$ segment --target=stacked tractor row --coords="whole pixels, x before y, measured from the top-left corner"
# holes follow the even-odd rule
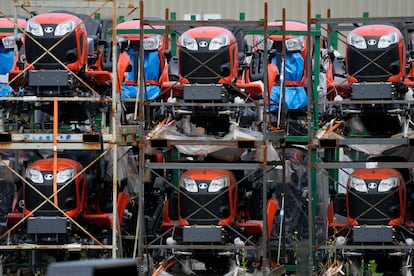
[[[342,164],[345,172],[342,178],[337,175],[330,185],[331,198],[328,210],[328,229],[330,240],[328,254],[338,253],[338,261],[330,266],[330,274],[339,269],[353,275],[363,275],[363,273],[396,273],[400,275],[412,275],[412,212],[413,184],[411,148],[406,143],[411,137],[413,81],[413,40],[414,26],[411,18],[402,18],[397,21],[385,21],[371,20],[349,21],[352,25],[347,27],[346,45],[344,56],[333,50],[324,51],[325,61],[323,68],[326,72],[326,100],[330,101],[322,117],[325,125],[318,133],[318,137],[357,139],[347,144],[349,155],[353,155],[353,166],[349,164]],[[327,154],[327,161],[333,161],[332,155]],[[395,142],[398,138],[403,138],[402,143]],[[326,152],[333,151],[325,148]]]
[[[263,35],[255,37],[256,46],[248,45],[243,29],[236,25],[191,27],[187,26],[180,31],[176,42],[177,54],[172,56],[170,36],[163,25],[152,26],[140,20],[124,21],[111,30],[110,23],[93,19],[88,16],[64,11],[56,11],[21,20],[14,33],[4,33],[3,46],[9,66],[5,71],[2,107],[2,127],[10,142],[20,133],[30,142],[53,142],[53,148],[32,149],[30,145],[4,155],[4,169],[14,172],[7,183],[4,204],[2,239],[3,248],[17,248],[24,244],[33,249],[80,249],[69,255],[82,255],[83,249],[102,249],[105,253],[119,236],[136,236],[155,246],[144,253],[155,262],[169,260],[166,265],[174,270],[206,270],[226,272],[232,265],[250,270],[261,269],[262,257],[256,246],[276,238],[271,228],[276,224],[279,208],[274,177],[281,174],[279,153],[271,146],[265,153],[254,148],[263,141],[263,112],[267,113],[265,106],[272,101],[272,112],[281,108],[279,101],[283,79],[279,72],[283,69],[295,74],[292,78],[301,97],[300,108],[307,105],[305,69],[305,56],[309,42],[302,36],[292,39],[287,50],[292,52],[294,62],[281,69],[282,35],[273,36],[269,44],[263,43]],[[140,125],[146,134],[145,143],[149,145],[144,152],[133,142],[120,156],[104,157],[109,151],[104,144],[97,150],[57,149],[60,141],[70,142],[72,136],[80,134],[86,146],[89,142],[105,143],[102,137],[95,141],[95,135],[106,135],[110,118],[115,118],[116,127]],[[177,150],[162,145],[175,137],[212,140],[213,148],[202,143],[197,153],[186,147]],[[186,168],[152,169],[150,165],[140,174],[137,160],[142,158],[161,167],[171,161],[187,162]],[[7,253],[3,263],[29,258],[35,268],[40,267],[43,254]],[[134,256],[136,249],[125,239],[118,256]],[[46,253],[58,261],[69,257],[65,251],[51,252]],[[214,143],[231,142],[235,140],[238,145],[236,149],[226,146],[214,147]],[[306,214],[304,210],[294,226],[303,228]],[[305,178],[299,178],[296,189],[302,201],[301,187]],[[3,18],[5,28],[13,26],[13,18]],[[305,31],[306,24],[293,22],[293,26]],[[222,170],[223,162],[230,161],[236,164]],[[280,95],[266,96],[268,90],[275,90]],[[142,233],[136,227],[142,223],[146,226]],[[304,152],[298,149],[297,155],[301,161]],[[153,263],[142,265],[150,271]],[[200,169],[190,169],[197,161]],[[116,31],[116,40],[108,38]],[[141,199],[145,204],[138,208]]]
[[[299,271],[311,271],[315,241],[320,249],[320,270],[326,273],[353,264],[349,270],[354,276],[364,270],[364,260],[395,261],[403,275],[412,275],[413,187],[411,168],[400,166],[412,161],[408,148],[376,149],[348,146],[349,153],[358,152],[373,168],[358,168],[345,177],[347,184],[343,184],[333,168],[313,166],[334,161],[333,149],[314,146],[354,137],[390,137],[400,132],[400,137],[409,139],[411,122],[414,76],[413,39],[414,27],[411,20],[397,23],[353,25],[347,36],[345,57],[329,46],[331,42],[303,22],[282,20],[263,24],[227,20],[221,21],[184,22],[144,18],[116,23],[66,11],[55,11],[22,19],[0,17],[2,43],[0,48],[1,114],[0,126],[4,145],[11,145],[18,136],[28,143],[18,149],[2,146],[1,167],[1,249],[21,248],[42,249],[57,260],[79,257],[86,253],[90,257],[104,256],[110,248],[114,257],[138,257],[140,272],[150,273],[155,266],[167,273],[227,273],[230,269],[250,273],[280,270],[281,265],[295,264]],[[2,260],[5,264],[28,258],[36,269],[41,265],[43,255],[9,251]],[[134,129],[132,140],[118,141],[117,130]],[[78,148],[60,146],[79,136],[84,140]],[[377,167],[382,162],[392,163],[386,168]],[[35,146],[34,142],[46,142],[47,146]],[[314,85],[319,78],[321,82],[319,91]],[[113,135],[109,143],[103,137],[109,134]]]

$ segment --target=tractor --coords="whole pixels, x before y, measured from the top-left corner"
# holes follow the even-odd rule
[[[269,239],[274,219],[279,212],[279,206],[277,200],[270,194],[266,202],[267,210],[267,224],[263,223],[261,194],[262,188],[260,181],[248,184],[235,177],[238,173],[223,169],[188,169],[180,175],[178,186],[167,188],[167,199],[163,205],[160,231],[163,242],[168,246],[180,245],[179,249],[167,249],[168,252],[160,252],[159,257],[167,258],[172,255],[171,261],[181,265],[180,269],[184,271],[213,271],[218,274],[229,270],[235,265],[252,271],[260,265],[260,253],[254,249],[243,249],[244,246],[256,246],[264,239]],[[264,236],[264,226],[267,225],[267,236]],[[173,265],[168,266],[172,269],[177,267]]]
[[[402,130],[402,125],[409,123],[412,111],[408,105],[397,101],[412,100],[411,82],[408,75],[411,69],[411,63],[408,53],[410,46],[405,38],[406,32],[401,31],[405,29],[391,24],[369,24],[358,26],[348,33],[346,44],[346,55],[342,56],[331,55],[332,62],[327,72],[326,86],[329,93],[327,99],[337,102],[335,114],[349,121],[347,133],[362,135],[376,135],[385,136],[397,133]]]
[[[77,97],[82,99],[75,101],[59,102],[58,120],[68,125],[73,124],[89,124],[93,127],[93,120],[96,113],[107,104],[103,101],[95,101],[110,95],[112,80],[111,72],[101,69],[102,53],[98,48],[98,38],[101,32],[100,21],[68,12],[52,12],[34,16],[27,21],[22,39],[25,55],[25,63],[23,67],[9,72],[9,78],[14,89],[16,97]],[[23,114],[30,119],[25,127],[47,129],[53,118],[54,114],[53,101],[36,101],[25,103],[17,102],[14,112],[18,114]],[[92,99],[89,101],[81,101],[83,99]]]
[[[118,67],[120,80],[120,90],[123,108],[125,115],[134,113],[134,106],[138,103],[139,97],[140,82],[144,81],[144,88],[143,101],[150,101],[156,99],[161,94],[161,86],[160,79],[162,74],[166,74],[167,69],[166,60],[169,55],[167,48],[167,43],[165,39],[165,34],[155,33],[155,31],[165,31],[165,26],[154,26],[144,25],[144,29],[148,31],[154,30],[154,34],[149,34],[145,33],[143,41],[141,43],[139,30],[140,28],[140,20],[132,20],[120,23],[117,26],[118,37],[126,40],[126,46],[122,48],[123,51],[119,54]],[[143,68],[144,80],[140,80],[140,53],[141,45],[144,52],[143,56],[144,64]]]
[[[279,127],[283,124],[287,123],[288,132],[291,135],[306,135],[305,115],[308,102],[307,88],[308,80],[308,73],[307,54],[312,48],[311,40],[306,35],[293,35],[288,33],[294,31],[304,32],[307,31],[307,25],[299,21],[287,20],[285,23],[285,29],[287,33],[284,38],[283,34],[276,34],[271,31],[266,42],[263,35],[257,35],[254,37],[255,55],[263,55],[264,47],[264,42],[267,43],[270,64],[277,68],[274,70],[269,70],[269,72],[276,72],[270,75],[269,82],[268,109],[272,115],[272,124]],[[268,22],[269,28],[276,27],[282,28],[283,21]],[[283,113],[287,113],[287,118],[282,117]],[[284,122],[285,118],[288,122]]]
[[[412,220],[413,216],[412,199],[413,189],[408,170],[399,170],[391,168],[365,168],[356,170],[350,174],[343,193],[338,193],[334,195],[328,209],[329,232],[333,242],[337,247],[341,260],[350,264],[350,275],[357,275],[366,269],[365,265],[369,263],[376,263],[376,272],[391,273],[399,271],[406,275],[412,275],[412,250],[407,247],[412,245],[413,238],[412,231],[414,226]],[[399,247],[405,245],[407,248]],[[378,251],[378,247],[383,248]]]
[[[0,239],[4,243],[11,245],[29,244],[35,246],[62,246],[71,244],[80,248],[74,251],[58,250],[34,251],[28,256],[25,250],[15,252],[9,251],[4,252],[4,263],[8,264],[14,261],[28,259],[30,267],[35,271],[42,270],[45,262],[52,260],[59,261],[84,257],[91,258],[103,257],[108,254],[107,249],[97,250],[85,250],[80,247],[94,244],[104,246],[112,243],[112,230],[114,222],[112,203],[112,196],[113,186],[111,181],[101,170],[100,166],[93,162],[97,155],[89,151],[69,150],[58,153],[57,158],[49,157],[42,158],[38,153],[31,153],[32,159],[40,159],[28,161],[23,171],[24,178],[14,183],[14,198],[10,205],[9,212],[6,217],[6,228]],[[130,204],[132,195],[126,186],[127,181],[121,180],[118,184],[116,215],[116,232],[120,233],[131,217]]]
[[[247,62],[248,48],[241,29],[234,27],[202,26],[189,29],[181,33],[177,41],[177,57],[172,57],[168,64],[168,74],[163,75],[161,79],[162,101],[169,103],[177,103],[177,106],[173,105],[169,111],[177,121],[186,117],[192,124],[201,129],[208,135],[223,136],[229,132],[230,124],[234,123],[242,127],[252,127],[253,122],[257,120],[257,108],[250,106],[263,98],[264,85],[263,80],[263,68],[259,66],[254,71],[250,71],[251,64],[257,64],[257,62]]]

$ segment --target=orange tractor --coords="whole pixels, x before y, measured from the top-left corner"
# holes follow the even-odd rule
[[[0,83],[2,84],[0,92],[0,96],[8,96],[13,89],[8,85],[8,75],[11,70],[15,69],[21,61],[21,33],[25,26],[26,22],[24,19],[18,18],[16,27],[14,24],[14,18],[2,17],[4,18],[0,18],[0,28],[4,29],[0,33],[0,37],[1,41],[0,46],[0,58],[1,62],[0,73]],[[17,31],[17,37],[15,37],[14,32],[15,26]]]
[[[290,135],[302,135],[307,132],[303,127],[305,120],[304,116],[308,103],[307,87],[308,81],[308,73],[307,54],[312,48],[312,41],[305,35],[288,34],[295,31],[304,32],[307,30],[307,25],[299,21],[287,20],[284,25],[287,35],[277,34],[270,30],[267,41],[264,41],[264,35],[256,35],[254,38],[255,55],[263,54],[264,50],[264,43],[267,43],[267,47],[269,55],[269,82],[268,109],[272,115],[272,123],[279,127],[283,117],[281,112],[287,113],[288,127],[288,131]],[[275,27],[282,28],[283,21],[268,22],[269,28]]]
[[[22,45],[21,34],[26,24],[26,20],[21,18],[16,18],[16,23],[14,18],[2,17],[0,20],[0,40],[1,38],[0,47],[0,97],[5,97],[13,95],[14,90],[9,83],[9,72],[16,69],[23,64],[24,52]],[[2,110],[0,116],[4,124],[6,124],[11,120],[12,120],[4,110],[8,110],[13,107],[13,104],[8,101],[1,101],[0,106]]]
[[[78,242],[85,244],[91,243],[94,239],[78,226],[86,227],[101,243],[104,239],[108,240],[112,223],[112,207],[108,207],[111,202],[111,194],[105,193],[107,184],[112,189],[111,183],[104,183],[95,165],[92,169],[85,171],[84,166],[72,156],[77,156],[82,158],[84,162],[88,160],[84,153],[71,154],[71,159],[64,157],[40,159],[29,164],[25,171],[25,180],[16,194],[12,208],[13,212],[8,215],[7,224],[14,234],[12,240],[17,243],[25,242],[41,244],[54,244]],[[130,198],[128,193],[120,189],[117,205],[119,224],[122,224],[123,215]]]
[[[168,74],[167,60],[170,54],[167,48],[167,42],[165,38],[165,26],[154,26],[144,25],[145,31],[154,31],[154,33],[144,33],[143,41],[141,41],[140,32],[140,20],[132,20],[117,24],[117,31],[118,37],[124,40],[119,42],[125,45],[119,55],[118,64],[118,71],[120,81],[119,91],[121,95],[122,106],[124,114],[129,114],[134,113],[136,104],[138,103],[140,96],[141,82],[144,91],[142,97],[143,101],[149,101],[157,99],[160,95],[161,91],[161,84],[160,79],[163,74]],[[140,71],[141,67],[140,63],[141,57],[140,50],[143,49],[143,78],[141,79]]]
[[[214,26],[204,26],[191,28],[181,33],[177,41],[177,58],[173,57],[168,64],[168,73],[161,76],[162,100],[173,103],[188,103],[188,105],[172,106],[170,112],[176,119],[187,118],[196,126],[204,129],[206,134],[223,135],[229,132],[230,123],[234,122],[242,127],[250,127],[257,118],[255,109],[248,105],[263,98],[264,87],[263,82],[263,68],[259,66],[254,72],[249,69],[251,63],[246,61],[247,47],[242,30],[230,26],[226,28]]]
[[[272,55],[271,62],[276,65],[278,74],[270,80],[272,87],[270,95],[270,110],[273,111],[279,108],[282,84],[285,86],[284,104],[287,109],[299,109],[307,106],[307,95],[306,91],[307,83],[307,61],[306,57],[307,53],[311,48],[311,42],[308,37],[301,35],[295,35],[287,34],[285,37],[285,45],[283,45],[283,35],[270,33],[267,42],[269,51]],[[286,31],[307,31],[307,26],[305,23],[297,21],[286,21]],[[257,35],[255,38],[255,44],[258,51],[262,51],[264,48],[263,36]],[[268,27],[282,27],[283,23],[282,20],[268,23]],[[283,56],[283,48],[285,48],[285,56]]]
[[[208,271],[222,272],[231,267],[231,263],[242,266],[241,260],[245,259],[250,270],[256,265],[260,264],[260,254],[255,249],[242,252],[240,246],[258,245],[262,239],[269,239],[274,219],[279,211],[278,202],[270,195],[265,203],[267,207],[267,236],[264,237],[264,225],[262,215],[261,185],[257,182],[254,186],[237,179],[232,171],[220,169],[191,169],[182,173],[177,187],[168,189],[167,198],[163,206],[161,228],[163,242],[168,245],[182,245],[182,249],[174,249],[168,253],[164,252],[164,257],[172,256],[175,263],[178,259],[178,263],[185,264],[191,268],[197,262],[203,263],[205,267],[193,268]],[[221,246],[229,244],[236,246],[226,248]],[[191,245],[197,245],[197,248],[191,248]]]
[[[117,25],[118,36],[122,37],[128,41],[126,49],[126,52],[129,58],[120,58],[119,66],[124,70],[119,74],[125,73],[126,77],[123,81],[121,93],[123,99],[134,98],[139,97],[138,89],[139,85],[140,51],[141,44],[144,51],[144,61],[145,87],[144,100],[153,100],[160,94],[160,76],[164,73],[166,53],[167,48],[164,34],[144,34],[144,39],[141,43],[139,31],[140,25],[140,20],[131,20]],[[146,25],[143,27],[147,30],[165,30],[164,26],[152,26]]]
[[[37,15],[27,20],[22,39],[26,58],[24,67],[10,72],[9,78],[17,96],[55,97],[101,98],[110,95],[112,80],[111,73],[102,69],[102,52],[97,49],[97,41],[100,30],[100,23],[94,19],[84,18],[85,22],[77,15],[66,12],[57,12]],[[88,101],[72,101],[59,104],[59,120],[68,124],[72,122],[93,121],[93,117],[103,103]],[[42,115],[36,115],[38,125],[45,126],[50,120],[49,116],[53,116],[53,104],[50,100],[33,103],[17,103],[16,113],[27,113],[31,110],[40,111]]]
[[[336,194],[330,204],[328,211],[329,230],[340,253],[338,256],[345,262],[351,262],[351,275],[356,275],[365,269],[363,261],[375,260],[377,264],[377,272],[391,273],[397,271],[402,271],[403,275],[412,275],[412,250],[408,248],[413,242],[413,229],[414,225],[412,221],[413,216],[412,201],[413,186],[408,171],[384,168],[358,169],[351,173],[345,188],[345,192]],[[376,246],[386,246],[380,250]],[[407,248],[400,248],[405,244]]]
[[[409,105],[392,101],[412,100],[412,90],[409,94],[412,83],[407,74],[411,71],[411,62],[408,58],[408,53],[412,47],[405,37],[406,33],[400,30],[404,29],[390,24],[375,24],[356,27],[347,35],[346,53],[345,58],[339,56],[340,62],[333,54],[331,63],[327,71],[327,99],[337,101],[339,107],[337,114],[347,119],[351,118],[353,123],[349,124],[349,131],[355,131],[381,135],[394,134],[401,130],[401,125],[405,123],[399,117],[404,119],[410,116],[412,112]],[[338,82],[338,73],[342,75],[346,81]]]

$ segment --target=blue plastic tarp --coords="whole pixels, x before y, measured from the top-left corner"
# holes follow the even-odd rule
[[[5,75],[9,73],[9,71],[13,69],[14,55],[14,50],[12,49],[6,49],[2,46],[0,46],[0,75]],[[4,83],[0,83],[0,97],[4,97],[9,95],[12,90],[12,88],[8,85]]]
[[[300,108],[305,107],[307,106],[308,100],[307,94],[305,89],[302,87],[288,86],[290,87],[285,87],[285,104],[287,109],[296,109]],[[273,111],[278,109],[279,102],[280,98],[280,90],[281,92],[280,86],[273,86],[272,89],[270,96],[270,111]]]
[[[160,60],[158,55],[158,51],[145,51],[144,54],[144,65],[145,79],[146,81],[150,80],[159,81]],[[139,96],[139,90],[137,85],[122,85],[121,90],[123,100],[124,99],[131,98],[135,98]],[[159,86],[155,85],[146,85],[145,88],[144,101],[155,99],[159,94],[161,90]],[[139,64],[136,66],[134,66],[135,61],[134,56],[134,50],[131,48],[127,50],[131,60],[131,65],[133,69],[131,72],[127,72],[127,76],[128,80],[133,80],[137,81],[138,74],[135,72],[135,68],[138,68]]]
[[[9,96],[9,95],[13,90],[9,85],[5,84],[0,84],[0,97],[4,97]]]
[[[304,73],[304,60],[300,52],[287,52],[286,54],[285,67],[286,69],[285,80],[290,81],[299,81],[301,80]],[[280,65],[282,64],[277,62],[276,58],[273,58],[272,62],[278,66],[282,66]],[[279,72],[283,75],[283,68],[279,68]]]
[[[304,71],[304,60],[300,52],[295,52],[291,53],[287,53],[286,56],[286,63],[285,68],[286,66],[286,71],[285,80],[292,81],[300,81],[302,78]]]
[[[160,62],[161,62],[158,55],[158,51],[145,51],[144,54],[144,65],[145,79],[148,80],[153,80],[158,81],[160,76]],[[135,71],[136,68],[139,68],[139,64],[136,67],[135,64],[134,51],[132,48],[128,49],[128,54],[130,57],[133,70],[127,74],[128,78],[128,80],[135,80],[136,82],[138,74]],[[139,63],[139,59],[138,58],[138,63]]]
[[[140,91],[136,85],[122,85],[121,90],[123,100],[124,99],[132,98],[136,98],[140,94],[136,92]],[[160,93],[161,88],[159,86],[155,85],[146,85],[145,88],[144,101],[151,100],[155,99]]]
[[[286,55],[285,65],[286,73],[283,77],[283,68],[280,68],[281,76],[282,74],[281,81],[301,81],[302,77],[304,73],[304,60],[300,52],[288,52]],[[306,91],[304,87],[286,86],[285,89],[285,104],[287,109],[296,109],[306,107],[308,102],[308,99]],[[279,102],[280,98],[281,88],[280,86],[273,86],[270,95],[270,112],[278,109]],[[276,58],[274,58],[272,62],[277,64]]]
[[[12,49],[6,49],[2,46],[0,46],[0,74],[5,74],[9,73],[10,70],[13,69],[14,55],[14,50]]]

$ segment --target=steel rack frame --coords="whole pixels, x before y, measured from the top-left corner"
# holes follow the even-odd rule
[[[119,247],[121,238],[118,232],[117,216],[118,212],[116,207],[117,199],[117,147],[134,143],[137,131],[127,127],[122,128],[117,124],[116,82],[112,81],[111,95],[107,98],[95,97],[91,98],[45,97],[3,97],[0,101],[12,101],[32,103],[39,102],[51,102],[54,107],[54,115],[53,132],[28,131],[10,130],[1,125],[2,130],[0,146],[0,150],[53,150],[56,163],[57,151],[64,150],[92,150],[104,151],[100,158],[108,154],[113,154],[112,209],[112,216],[113,220],[110,244],[104,244],[91,234],[79,224],[80,228],[95,241],[96,245],[86,244],[35,244],[1,245],[0,249],[5,251],[14,250],[40,251],[45,250],[56,250],[79,251],[84,250],[109,251],[111,258],[119,258],[122,254]],[[72,133],[60,130],[57,122],[58,102],[83,102],[106,102],[112,107],[102,111],[103,120],[99,130],[91,133]],[[89,17],[98,16],[100,10],[110,8],[112,12],[113,29],[117,21],[117,9],[137,10],[136,6],[129,1],[116,0],[92,1],[66,1],[61,3],[57,2],[32,0],[30,1],[14,0],[15,18],[17,18],[17,10],[22,9],[31,16],[35,13],[32,9],[69,8],[75,7],[95,10]],[[112,79],[117,80],[117,69],[116,64],[117,60],[116,39],[115,32],[112,36],[112,56],[113,60]],[[23,179],[13,168],[9,167],[18,178]],[[59,209],[50,199],[45,198],[44,203],[49,202]],[[93,93],[98,94],[94,89],[84,83]],[[23,32],[15,26],[14,33]],[[100,160],[96,159],[86,167]],[[9,230],[1,236],[9,235]],[[107,125],[107,118],[111,125]],[[19,223],[25,221],[26,217]]]
[[[177,145],[196,145],[203,143],[210,145],[221,145],[225,144],[231,147],[241,148],[249,148],[266,147],[266,140],[272,140],[280,147],[293,144],[308,144],[309,140],[308,136],[290,136],[282,131],[276,132],[264,131],[264,141],[255,142],[251,141],[247,143],[244,141],[231,141],[205,140],[204,138],[199,140],[191,138],[171,141],[167,140],[151,140],[149,146],[143,137],[144,131],[142,128],[139,142],[140,158],[143,154],[146,147],[151,146],[162,147],[168,148]],[[154,170],[157,169],[175,169],[202,168],[207,166],[213,168],[240,169],[241,164],[205,163],[183,163],[176,161],[161,164],[149,163],[142,159],[138,162],[141,173],[146,169]],[[262,30],[258,30],[256,26],[260,26],[260,22],[255,21],[249,22],[224,21],[219,24],[226,24],[236,25],[248,30],[247,33],[268,35],[270,33],[304,35],[309,36],[320,36],[319,30],[311,31],[311,23],[308,19],[308,31],[304,32],[287,31],[279,28],[270,29],[266,24],[261,24]],[[313,227],[315,204],[315,199],[311,191],[309,197],[309,243],[310,244],[306,244],[306,251],[312,252],[315,245],[313,237]],[[167,30],[171,30],[175,27],[186,26],[190,23],[188,21],[168,20],[148,20],[144,23],[150,25],[165,25]],[[140,264],[143,260],[142,253],[144,249],[160,248],[160,245],[148,244],[144,244],[139,238],[138,243],[138,259]],[[317,84],[312,81],[312,63],[308,62],[308,92],[311,96],[316,89]],[[309,103],[308,120],[308,125],[316,127],[317,117],[318,107],[314,107],[314,111]],[[266,270],[268,265],[268,245],[264,242],[259,249],[263,257],[263,269]],[[218,25],[218,23],[213,21],[191,21],[191,26],[207,26]],[[314,168],[310,174],[309,188],[312,192],[316,189],[315,184],[316,171]],[[311,268],[315,266],[315,255],[311,254],[313,256],[304,261],[304,266]],[[264,161],[262,164],[249,163],[241,166],[251,168],[267,167]],[[138,233],[142,233],[143,217],[145,216],[141,213]],[[144,30],[143,25],[141,25],[141,30],[133,30],[140,33],[142,39],[144,32],[151,33],[151,31]],[[144,110],[145,103],[142,98],[139,101],[139,110]],[[208,248],[201,246],[189,245],[184,248]],[[308,147],[312,150],[309,151],[310,156],[316,156],[313,147]],[[288,264],[290,271],[296,271],[296,266]],[[144,114],[139,113],[138,122],[142,122]],[[267,4],[265,4],[265,17],[264,22],[268,21],[266,14]],[[155,106],[160,105],[160,103],[150,102],[149,105]],[[274,271],[269,275],[279,275],[280,271]],[[178,104],[161,103],[161,105],[168,105],[173,106]],[[176,247],[163,245],[162,248],[176,248]],[[318,61],[315,61],[315,68],[319,68]],[[143,89],[143,83],[141,80],[139,89]],[[308,61],[312,59],[309,52],[308,54]],[[310,1],[308,1],[309,15],[310,13]],[[160,30],[154,30],[153,33],[160,33]],[[310,103],[313,103],[314,99],[310,98]],[[139,18],[144,18],[143,13]],[[172,38],[176,36],[173,32]],[[266,198],[265,191],[263,197]],[[144,205],[143,201],[140,206]],[[141,11],[145,10],[141,7]],[[265,45],[265,53],[267,48]]]
[[[359,137],[334,135],[320,138],[317,133],[318,129],[316,129],[309,135],[309,147],[315,151],[324,152],[326,159],[322,162],[313,162],[309,165],[311,170],[326,170],[330,180],[330,185],[336,189],[340,186],[346,187],[346,184],[340,182],[338,178],[339,171],[349,169],[376,168],[384,168],[407,169],[412,168],[414,164],[411,160],[403,162],[372,161],[364,159],[365,153],[361,159],[356,159],[352,161],[339,161],[338,149],[347,150],[352,153],[354,150],[355,146],[369,146],[373,147],[377,146],[404,147],[408,150],[412,148],[413,143],[413,139],[409,132],[409,128],[411,124],[411,118],[408,118],[404,123],[401,134],[394,136],[377,137],[368,135]],[[311,19],[312,24],[318,29],[322,30],[327,39],[327,45],[332,47],[336,50],[340,47],[340,43],[346,44],[346,33],[352,30],[359,25],[389,23],[405,23],[412,27],[414,21],[414,17],[368,17],[368,13],[364,13],[363,17],[347,18],[335,18],[331,17],[331,11],[328,9],[326,19],[319,15]],[[343,252],[359,250],[413,250],[412,245],[347,245],[335,244],[328,236],[326,241],[318,241],[315,245],[315,251],[321,250],[326,252],[330,252],[336,250]],[[394,103],[412,105],[412,101],[408,100],[358,100],[351,101],[362,105],[383,104],[389,104]],[[315,100],[312,104],[315,108],[320,107],[338,105],[337,101],[329,101],[315,94]],[[319,82],[319,74],[314,74],[315,82]],[[317,185],[317,181],[314,179],[310,181],[315,188]],[[315,37],[315,41],[320,41],[320,37]],[[370,204],[370,208],[375,208],[374,204]],[[357,148],[354,152],[360,153]]]
[[[148,130],[144,128],[144,123],[147,119],[144,111],[146,104],[141,93],[136,108],[135,125],[127,125],[119,126],[116,117],[116,87],[113,83],[112,92],[112,98],[107,100],[112,102],[111,117],[111,126],[103,125],[103,133],[91,134],[73,134],[69,137],[64,133],[59,133],[56,127],[53,135],[48,133],[13,133],[0,135],[0,149],[52,149],[56,150],[65,149],[100,150],[110,151],[117,157],[117,146],[124,145],[137,147],[139,151],[138,161],[139,179],[139,194],[143,196],[145,187],[143,178],[145,170],[190,168],[217,167],[231,169],[265,169],[273,166],[266,162],[258,163],[251,162],[246,164],[206,163],[200,164],[194,163],[170,162],[162,164],[148,163],[144,158],[146,150],[151,147],[169,148],[178,145],[194,145],[207,143],[209,145],[224,145],[234,148],[266,149],[267,141],[271,140],[281,147],[293,144],[309,145],[309,155],[312,164],[316,163],[316,146],[311,146],[310,136],[288,136],[283,130],[274,132],[263,130],[264,137],[263,141],[229,141],[185,139],[174,141],[169,140],[149,141],[145,139]],[[310,0],[308,0],[308,32],[291,32],[278,29],[272,29],[262,22],[268,22],[267,13],[267,2],[264,6],[264,20],[239,22],[233,21],[224,21],[219,24],[227,24],[238,25],[251,34],[257,33],[267,35],[271,32],[283,34],[297,34],[312,37],[319,37],[319,30],[311,31],[310,10]],[[3,250],[13,249],[36,250],[51,249],[78,250],[83,249],[88,250],[111,249],[113,258],[119,257],[117,226],[114,219],[111,245],[99,246],[57,245],[21,245],[0,247]],[[316,189],[316,173],[317,167],[310,165],[309,182],[309,212],[308,216],[309,242],[305,247],[313,254],[309,259],[304,261],[306,265],[313,268],[315,264],[314,250],[315,246],[313,235],[314,216],[316,205],[314,194]],[[63,3],[54,3],[58,8],[71,7],[75,5],[87,8],[101,8],[108,3],[112,3],[114,30],[117,19],[117,8],[140,9],[140,18],[144,18],[144,8],[142,0],[139,7],[131,6],[116,0],[97,1],[91,0],[80,3],[76,0]],[[144,253],[146,249],[159,248],[156,244],[145,244],[144,235],[144,197],[140,196],[138,209],[139,213],[135,239],[134,254],[138,261],[138,267],[144,263]],[[310,133],[316,129],[317,123],[318,106],[314,104],[316,97],[309,97],[307,119]],[[28,11],[32,7],[47,7],[51,1],[30,1],[14,0],[16,8],[22,8]],[[263,258],[263,270],[269,269],[269,245],[264,241],[260,246],[244,247],[248,249],[257,249]],[[314,95],[316,90],[316,80],[312,80],[312,66],[310,52],[308,57],[308,95]],[[184,24],[188,25],[188,21],[167,20],[149,20],[144,24],[153,25],[164,24],[170,28]],[[117,183],[116,158],[114,158],[113,201],[113,218],[117,216],[116,204],[117,192]],[[144,91],[143,60],[144,56],[140,55],[140,91]],[[37,99],[22,99],[29,101],[80,101],[80,99],[67,99],[35,98]],[[190,24],[199,26],[217,25],[217,22],[201,21],[195,21]],[[116,50],[113,46],[113,79],[116,79]],[[272,271],[267,275],[280,275],[284,268]],[[263,210],[263,218],[266,218],[266,207],[264,203]],[[143,25],[141,24],[140,33],[142,39],[144,32]],[[263,188],[263,198],[267,197],[267,189]],[[315,71],[319,69],[318,61],[315,61]],[[116,33],[112,31],[112,43],[115,39]],[[266,113],[264,119],[264,124],[268,123]],[[150,102],[149,104],[154,106],[160,103]],[[295,271],[296,267],[292,266],[289,271]],[[265,94],[269,93],[265,84]],[[267,178],[262,185],[267,186]],[[267,46],[265,46],[265,54],[267,54]],[[44,137],[48,137],[45,142]]]

